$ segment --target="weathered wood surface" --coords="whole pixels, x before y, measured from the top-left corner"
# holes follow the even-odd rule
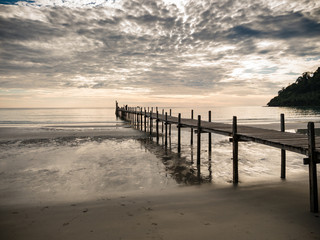
[[[306,155],[308,155],[308,136],[302,134],[285,132],[242,125],[238,125],[237,130],[238,141],[250,141],[294,152]],[[201,120],[201,131],[204,132],[221,134],[223,135],[232,137],[232,124],[228,124],[215,122],[210,122]],[[181,118],[181,127],[187,127],[197,129],[198,125],[198,121],[195,119],[189,119]],[[315,147],[316,157],[317,160],[320,161],[320,137],[316,137],[315,141],[316,143]],[[178,124],[178,117],[171,116],[167,116],[167,123],[172,124]],[[165,123],[166,119],[165,114],[158,114],[158,120]],[[152,118],[157,119],[156,113],[150,113],[146,112],[142,114]],[[137,112],[126,110],[121,108],[120,111],[131,113],[141,114],[141,112]]]

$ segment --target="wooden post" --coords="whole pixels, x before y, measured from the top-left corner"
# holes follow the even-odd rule
[[[139,108],[135,107],[135,112],[136,124],[137,130],[139,127],[139,120],[138,109]]]
[[[119,115],[119,111],[118,113],[119,109],[118,111],[119,106],[118,108],[118,102],[116,100],[116,110],[115,113],[117,118]]]
[[[167,120],[168,122],[167,113],[166,111],[165,116],[165,147],[167,148],[168,142],[167,138],[168,140],[168,127]]]
[[[191,128],[191,133],[190,140],[190,144],[193,145],[193,128]],[[195,118],[194,117],[193,114],[194,114],[193,110],[191,110],[191,119]]]
[[[156,119],[157,117],[156,122],[156,133],[157,145],[159,142],[159,116],[158,111],[157,109],[156,116],[157,114]]]
[[[212,150],[212,145],[211,147],[212,143],[212,135],[209,131],[208,136],[208,152],[210,153]],[[209,111],[208,114],[208,122],[211,122],[211,111]]]
[[[140,115],[141,119],[140,120],[141,123],[140,128],[142,132],[143,130],[143,118],[142,107],[140,110]]]
[[[132,107],[132,113],[133,125],[134,129],[135,128],[136,122],[136,116],[135,111],[135,107]]]
[[[152,138],[152,134],[153,120],[152,115],[152,111],[151,109],[150,116],[150,135]]]
[[[316,164],[317,160],[317,156],[315,150],[315,140],[314,123],[309,121],[308,126],[308,146],[309,166],[309,178],[310,198],[310,211],[314,213],[318,213],[318,196],[317,177],[317,168]]]
[[[146,132],[147,131],[147,127],[146,124],[147,120],[146,109],[144,109],[144,131]]]
[[[130,123],[131,126],[132,124],[132,120],[131,116],[132,118],[131,113],[131,107],[129,107],[128,110],[129,111],[128,116]]]
[[[171,136],[171,122],[169,125],[169,136]],[[170,113],[169,115],[171,118],[172,114],[172,109],[170,109]]]
[[[286,177],[286,151],[283,149],[281,149],[281,179],[285,179]],[[282,114],[280,115],[281,123],[281,132],[285,132],[285,121],[284,114]]]
[[[237,118],[235,115],[233,118],[232,134],[233,140],[233,183],[236,184],[238,183],[238,144],[237,127]]]
[[[197,132],[197,166],[200,166],[201,156],[201,115],[198,115],[198,119]]]
[[[179,113],[178,116],[178,126],[177,124],[178,132],[178,153],[182,152],[181,151],[181,113]]]
[[[161,126],[162,124],[161,129],[161,131],[163,135],[164,129],[164,122],[163,120]],[[164,116],[164,109],[162,109],[162,119]]]
[[[147,117],[147,122],[148,128],[150,126],[149,123],[149,119]],[[150,109],[149,106],[147,112],[150,113]]]
[[[139,110],[138,112],[139,107],[138,106],[136,110],[137,120],[137,129],[141,128],[140,127],[140,126],[139,123],[140,125],[140,121]]]

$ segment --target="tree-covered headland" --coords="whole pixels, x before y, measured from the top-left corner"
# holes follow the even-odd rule
[[[314,73],[308,72],[303,73],[294,83],[289,85],[288,87],[284,88],[278,92],[278,96],[271,99],[267,105],[270,106],[320,106],[320,66]]]

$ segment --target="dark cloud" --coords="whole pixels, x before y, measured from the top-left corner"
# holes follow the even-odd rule
[[[258,20],[248,24],[235,26],[232,30],[230,37],[243,39],[244,38],[264,38],[279,39],[302,38],[311,38],[320,36],[320,22],[307,18],[300,13],[291,13],[286,15],[274,16],[264,16],[258,17]]]

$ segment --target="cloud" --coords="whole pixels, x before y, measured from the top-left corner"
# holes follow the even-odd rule
[[[129,87],[135,89],[149,89],[142,94],[178,94],[182,95],[195,94],[230,93],[243,96],[253,94],[276,93],[281,86],[294,81],[288,73],[310,71],[315,70],[320,54],[320,44],[317,40],[320,36],[320,3],[316,1],[288,1],[280,4],[276,1],[255,0],[243,2],[226,0],[213,2],[209,1],[182,1],[176,5],[171,1],[141,1],[137,0],[111,1],[43,1],[31,3],[19,2],[15,5],[0,5],[0,87],[4,89],[17,88],[55,88],[102,89],[115,90]]]

